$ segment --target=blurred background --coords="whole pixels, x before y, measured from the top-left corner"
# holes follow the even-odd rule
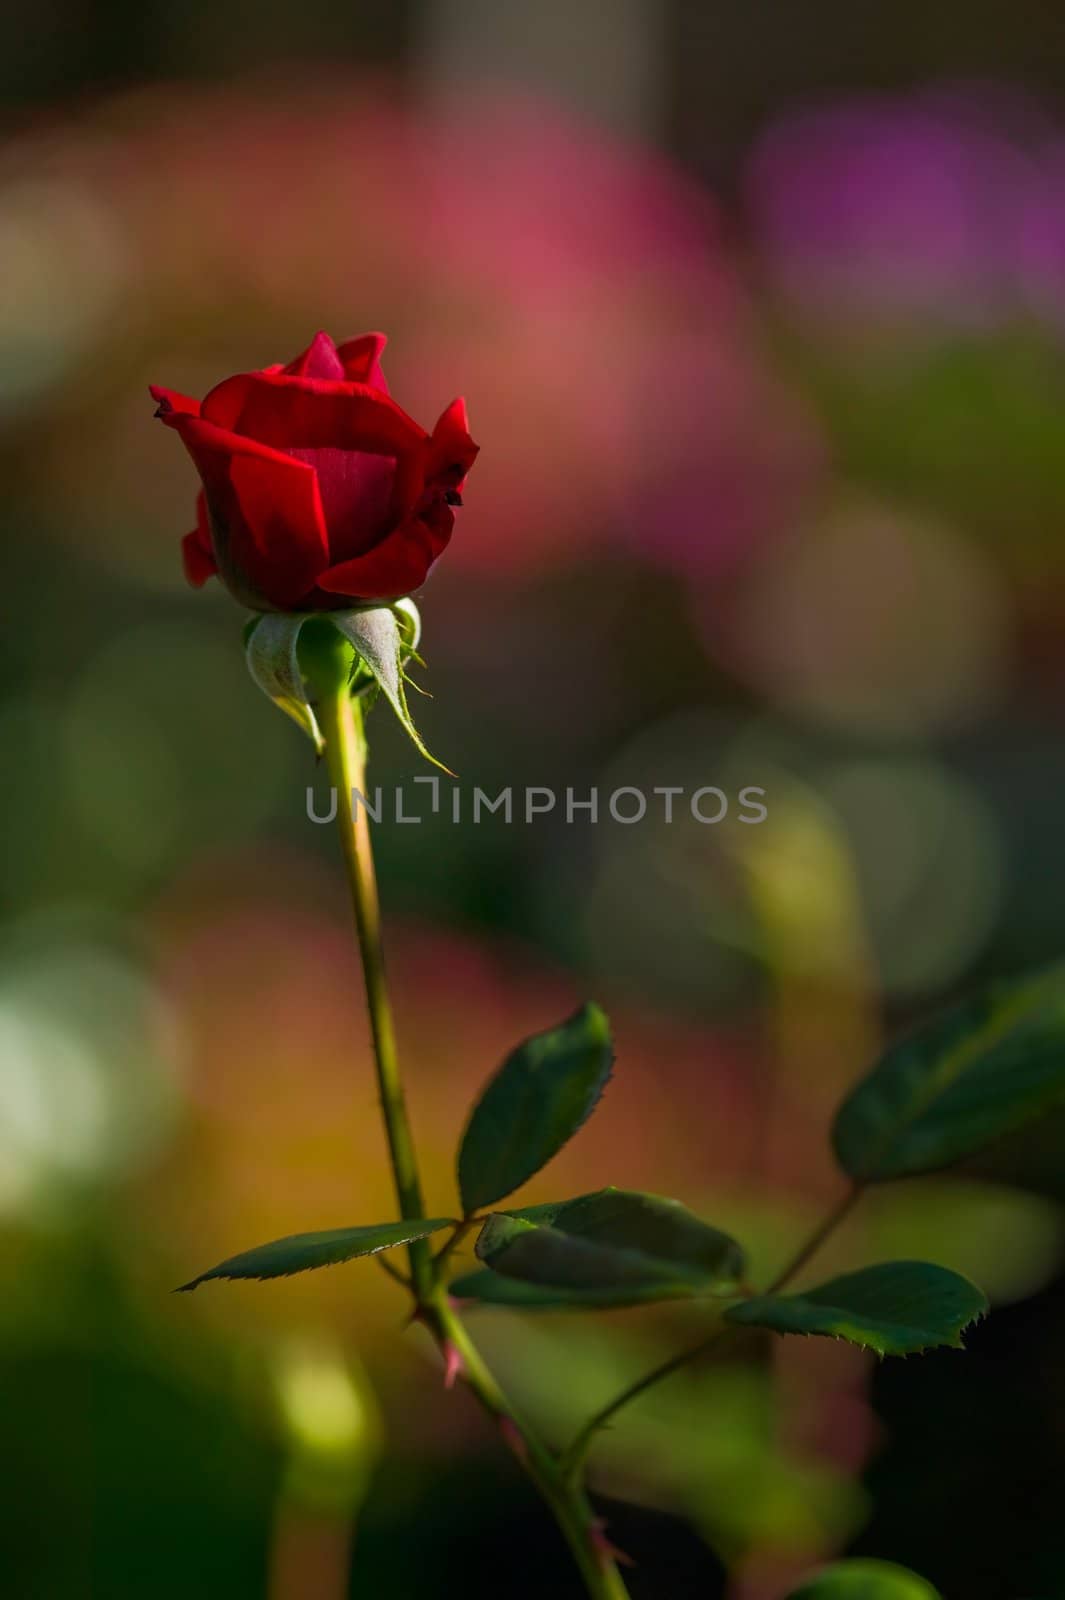
[[[332,832],[307,820],[307,785],[325,797],[306,742],[248,681],[237,609],[214,582],[197,595],[183,585],[178,539],[194,522],[192,465],[151,415],[150,380],[199,396],[223,375],[291,358],[314,333],[387,329],[392,393],[425,424],[462,391],[482,450],[450,552],[421,596],[429,668],[420,726],[465,786],[763,785],[765,825],[482,823],[377,828],[398,1024],[433,1209],[452,1208],[451,1157],[470,1099],[512,1043],[594,994],[615,1022],[619,1072],[594,1123],[526,1193],[530,1202],[615,1182],[676,1195],[749,1241],[763,1281],[838,1191],[824,1136],[835,1102],[884,1041],[975,981],[1059,956],[1065,943],[1065,362],[1065,30],[1044,0],[724,5],[687,0],[396,0],[209,5],[43,0],[0,21],[0,461],[4,552],[0,692],[6,811],[0,872],[0,1535],[7,1593],[21,1600],[579,1595],[565,1552],[516,1468],[404,1318],[402,1295],[370,1262],[274,1284],[168,1291],[221,1257],[280,1234],[391,1215],[359,984]],[[752,1342],[650,1394],[597,1447],[594,1482],[638,1600],[775,1600],[807,1566],[843,1550],[906,1562],[965,1600],[1050,1600],[1065,1594],[1064,1124],[1048,1122],[952,1176],[877,1192],[817,1263],[820,1274],[892,1253],[935,1258],[980,1280],[996,1305],[968,1348],[881,1367],[829,1341]],[[677,1309],[584,1318],[475,1314],[483,1347],[554,1438],[693,1330]],[[375,781],[392,785],[425,771],[384,711],[372,718]]]

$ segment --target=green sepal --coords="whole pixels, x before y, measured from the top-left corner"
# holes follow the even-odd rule
[[[405,664],[415,656],[421,632],[420,616],[414,602],[407,598],[386,605],[375,604],[343,611],[307,613],[267,613],[253,620],[245,630],[245,653],[251,677],[276,705],[296,722],[311,739],[319,756],[324,748],[324,740],[315,710],[316,696],[300,663],[300,637],[308,623],[318,630],[329,623],[353,653],[344,665],[353,692],[371,701],[382,693],[421,755],[445,772],[450,771],[428,751],[414,724],[405,695]]]
[[[416,655],[422,632],[420,613],[414,601],[408,596],[394,602],[392,608],[397,617],[403,639],[403,647],[406,654]]]
[[[305,614],[269,613],[261,616],[245,630],[245,649],[247,665],[254,682],[279,708],[293,719],[311,739],[319,756],[324,751],[324,740],[299,666],[298,645],[300,631],[309,617]]]
[[[354,648],[355,659],[352,677],[352,689],[369,688],[384,695],[404,729],[420,753],[431,763],[450,775],[450,770],[432,755],[424,743],[412,719],[406,699],[404,664],[414,649],[420,634],[420,621],[415,605],[409,599],[392,605],[329,613],[329,619]]]

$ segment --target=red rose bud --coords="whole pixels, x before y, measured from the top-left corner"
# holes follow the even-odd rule
[[[464,400],[452,401],[430,435],[391,399],[379,364],[386,337],[371,333],[337,346],[321,331],[305,352],[288,364],[227,378],[200,402],[153,385],[160,419],[179,434],[202,479],[197,526],[182,542],[186,577],[197,588],[216,573],[238,601],[258,611],[298,612],[343,610],[358,602],[397,599],[418,588],[449,541],[464,482],[478,451],[467,430]]]

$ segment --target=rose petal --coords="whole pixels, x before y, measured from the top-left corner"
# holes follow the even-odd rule
[[[459,492],[480,449],[469,435],[465,401],[460,396],[450,404],[438,419],[426,451],[425,477],[427,483],[439,484]]]
[[[286,374],[328,380],[344,380],[345,369],[332,338],[325,331],[319,331],[305,351],[282,369]]]
[[[455,516],[451,507],[443,495],[435,494],[426,499],[415,514],[415,518],[421,525],[429,542],[434,561],[448,545],[454,528]]]
[[[316,584],[320,590],[354,599],[374,599],[399,598],[420,587],[424,582],[435,559],[447,543],[447,537],[441,540],[422,518],[411,518],[365,554],[331,567],[319,576]]]
[[[343,365],[344,375],[347,380],[366,385],[386,395],[390,392],[379,362],[388,338],[380,333],[368,333],[337,346],[337,354]]]
[[[373,547],[393,520],[393,500],[397,465],[395,457],[330,447],[289,450],[286,454],[313,467],[316,473],[327,529],[327,538],[332,564],[355,557]]]
[[[336,447],[398,456],[419,449],[427,436],[424,430],[384,393],[363,385],[279,374],[254,373],[235,376],[218,385],[204,400],[201,414],[208,421],[277,449]]]
[[[202,478],[210,517],[214,552],[220,575],[237,598],[254,608],[292,609],[314,585],[319,573],[328,565],[328,545],[317,479],[312,467],[253,441],[219,428],[201,418],[175,414],[164,419],[178,431]]]
[[[216,575],[218,570],[213,551],[205,497],[202,489],[197,496],[197,526],[193,531],[184,536],[182,543],[182,552],[185,575],[190,585],[196,588],[202,587],[210,577]]]
[[[164,419],[174,413],[196,416],[200,414],[200,401],[157,385],[149,385],[149,393],[159,406],[156,415]]]

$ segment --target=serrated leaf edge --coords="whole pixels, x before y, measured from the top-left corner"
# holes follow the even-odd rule
[[[792,1295],[776,1294],[758,1295],[736,1301],[724,1310],[723,1317],[736,1326],[761,1329],[781,1337],[830,1338],[873,1351],[880,1360],[921,1354],[937,1348],[964,1349],[965,1345],[962,1335],[989,1315],[990,1305],[983,1291],[962,1274],[936,1263],[916,1262],[890,1262],[861,1268],[846,1276],[859,1276],[862,1272],[874,1270],[876,1265],[935,1267],[939,1271],[959,1279],[981,1297],[982,1305],[964,1320],[949,1336],[936,1338],[902,1351],[883,1349],[873,1338],[864,1336],[868,1330],[855,1330],[854,1335],[829,1329],[783,1329],[753,1319],[749,1313],[760,1305],[801,1301],[810,1302],[810,1294],[816,1290],[798,1291]],[[839,1313],[839,1320],[855,1315],[853,1308],[835,1306],[825,1302],[811,1302],[831,1314]],[[830,1287],[832,1281],[821,1287]],[[899,1327],[908,1326],[900,1322]]]

